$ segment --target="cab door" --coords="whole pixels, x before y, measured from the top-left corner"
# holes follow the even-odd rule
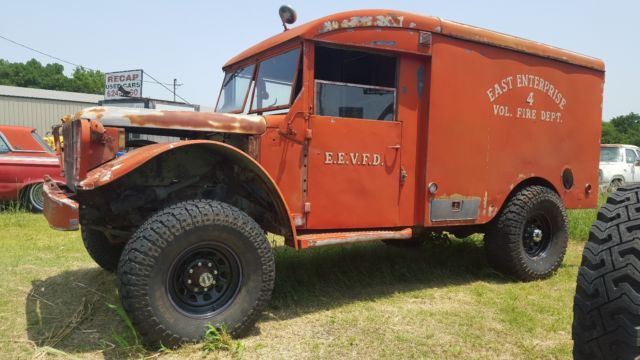
[[[630,182],[640,182],[640,165],[638,155],[634,149],[625,149],[625,157],[626,165],[629,175],[627,179]]]
[[[399,199],[401,175],[402,123],[396,120],[396,78],[398,59],[394,56],[350,49],[316,46],[315,52],[314,101],[315,114],[310,117],[307,162],[307,175],[303,185],[306,195],[307,229],[342,229],[398,226],[399,221]]]

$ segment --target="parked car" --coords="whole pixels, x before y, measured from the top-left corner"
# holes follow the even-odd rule
[[[36,133],[34,128],[15,126],[6,126],[0,125],[0,202],[13,201],[17,200],[30,210],[36,212],[43,211],[43,176],[48,175],[57,182],[64,183],[63,179],[60,175],[59,161],[52,150],[40,136]]]
[[[601,186],[606,188],[611,191],[615,191],[619,186],[629,182],[640,182],[640,148],[634,145],[614,144],[602,144],[600,152],[599,181]]]

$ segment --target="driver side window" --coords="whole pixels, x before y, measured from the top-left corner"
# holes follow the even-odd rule
[[[625,149],[626,155],[626,162],[632,164],[634,164],[638,159],[635,151],[631,149]]]
[[[393,56],[360,51],[335,48],[324,46],[317,46],[315,52],[315,81],[316,115],[390,121],[395,121],[396,105],[396,85],[397,59]]]

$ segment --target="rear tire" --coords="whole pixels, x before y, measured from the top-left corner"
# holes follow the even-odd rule
[[[83,226],[81,229],[81,234],[85,248],[93,260],[103,269],[110,272],[115,272],[117,269],[118,263],[124,247],[124,243],[116,244],[111,243],[104,233],[93,229],[87,228]]]
[[[197,341],[202,338],[208,324],[218,327],[225,325],[230,334],[236,336],[250,328],[269,300],[274,286],[275,276],[275,263],[271,247],[264,232],[257,223],[245,213],[227,204],[210,200],[192,200],[173,205],[151,216],[135,233],[126,245],[119,264],[118,272],[121,300],[124,308],[147,344],[174,347],[185,342]]]
[[[503,208],[485,234],[485,249],[488,261],[492,267],[507,275],[513,276],[523,281],[531,281],[550,277],[561,265],[566,250],[568,238],[567,229],[567,215],[561,200],[557,194],[548,188],[540,186],[530,186],[519,191],[504,204]]]
[[[596,220],[592,225],[587,243],[583,252],[582,261],[578,271],[576,292],[574,297],[572,336],[574,341],[573,354],[575,359],[632,359],[640,356],[640,225],[640,185],[622,187],[617,191],[609,196],[605,205],[600,209]]]

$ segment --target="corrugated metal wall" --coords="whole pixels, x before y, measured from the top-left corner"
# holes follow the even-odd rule
[[[32,98],[28,98],[5,96],[0,95],[0,124],[5,125],[12,125],[27,126],[36,128],[38,133],[43,136],[50,131],[52,126],[59,123],[61,118],[65,115],[74,113],[86,107],[95,106],[97,103],[86,103]]]

